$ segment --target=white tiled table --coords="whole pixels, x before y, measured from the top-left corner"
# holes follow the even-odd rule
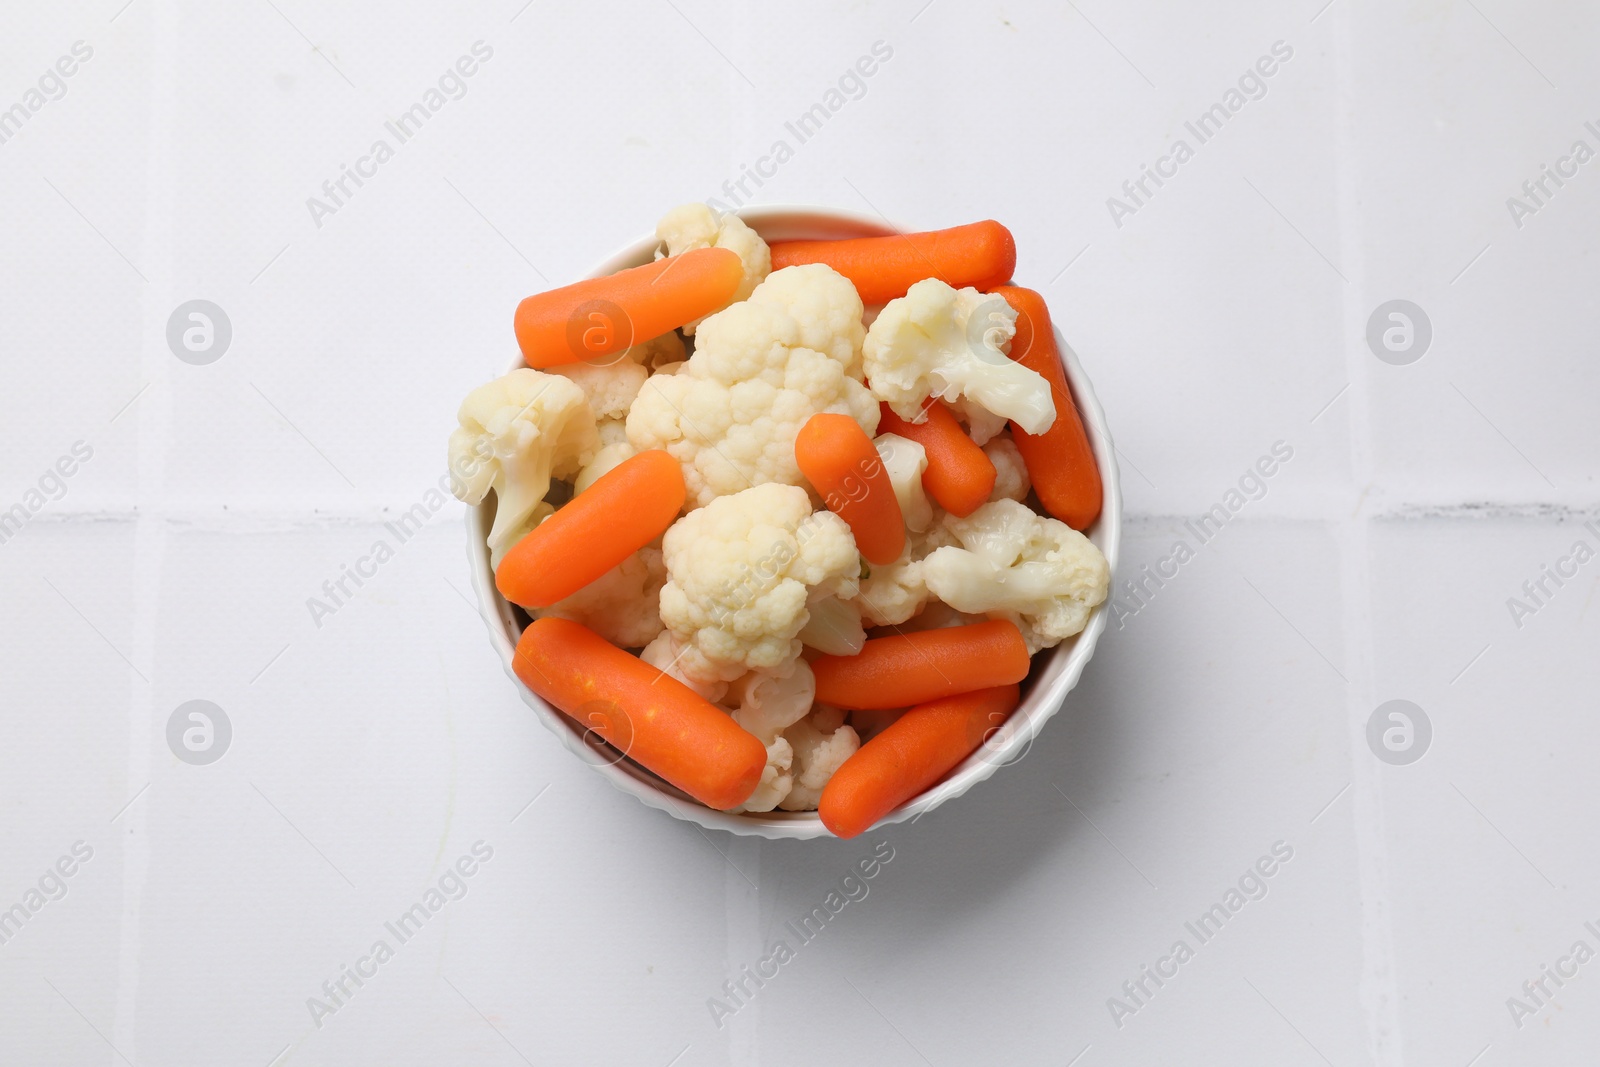
[[[0,550],[6,601],[0,777],[0,909],[63,885],[0,949],[0,1061],[9,1064],[1082,1064],[1591,1064],[1600,1041],[1600,961],[1536,1006],[1524,990],[1600,921],[1594,773],[1598,561],[1588,562],[1518,626],[1506,602],[1581,539],[1598,549],[1595,335],[1600,162],[1586,163],[1518,227],[1505,201],[1599,125],[1593,6],[1484,0],[1168,2],[740,4],[635,0],[604,12],[534,0],[452,5],[101,0],[81,5],[11,5],[0,33],[0,109],[11,105],[80,40],[93,52],[1,148],[4,511],[81,441],[94,453]],[[783,139],[792,151],[753,198],[875,211],[917,228],[997,216],[1019,235],[1019,281],[1042,289],[1096,384],[1117,436],[1128,508],[1127,577],[1188,541],[1194,557],[1105,638],[1079,689],[1024,760],[928,819],[852,842],[767,843],[698,832],[617,794],[557,746],[517,700],[468,602],[459,504],[402,544],[386,526],[436,480],[458,397],[508,363],[515,300],[578,275],[678,202],[718,196]],[[307,205],[480,40],[493,55],[319,225]],[[225,708],[234,738],[219,763],[190,767],[167,749],[167,718],[193,698]],[[1386,765],[1366,745],[1368,716],[1391,698],[1425,708],[1434,739],[1419,763]],[[1364,340],[1372,310],[1396,298],[1426,309],[1434,339],[1420,362],[1380,363]],[[167,349],[167,317],[191,298],[222,306],[234,336],[217,362],[191,366]],[[1203,546],[1186,528],[1280,440],[1294,456]],[[1206,144],[1186,130],[1279,40],[1294,53]],[[894,856],[814,941],[787,931],[875,847]],[[404,944],[386,929],[480,841],[493,856]],[[1204,944],[1188,928],[1279,841],[1293,856]],[[795,957],[719,1028],[707,1003],[781,937]],[[1118,227],[1106,202],[1181,137],[1195,152]],[[305,604],[383,538],[395,554],[319,627]],[[382,937],[398,948],[319,1027],[306,1005]],[[1122,990],[1181,939],[1193,955],[1133,1001]],[[827,93],[880,40],[883,59],[855,100]],[[840,105],[804,143],[787,127],[816,103]],[[44,874],[79,841],[93,855],[60,882]]]

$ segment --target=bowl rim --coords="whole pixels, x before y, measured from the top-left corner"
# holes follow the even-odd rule
[[[1101,472],[1104,497],[1100,516],[1086,533],[1108,559],[1112,586],[1105,602],[1093,609],[1083,632],[1034,658],[1031,687],[1005,725],[939,783],[883,818],[874,829],[915,819],[964,793],[999,770],[1024,758],[1037,736],[1077,684],[1105,628],[1114,590],[1122,531],[1122,503],[1116,454],[1102,406],[1085,371],[1052,315],[1052,325],[1069,384]],[[519,680],[512,666],[519,629],[511,606],[497,592],[487,544],[491,508],[485,503],[467,508],[467,556],[480,612],[503,667],[525,703],[571,753],[600,773],[610,784],[646,805],[701,827],[773,840],[833,838],[815,812],[730,813],[705,807],[600,742],[594,735],[541,699]],[[886,235],[903,232],[879,217],[818,206],[777,204],[746,207],[733,212],[768,240]],[[622,246],[583,277],[600,277],[650,261],[660,242],[653,232]],[[508,371],[525,366],[519,352]]]

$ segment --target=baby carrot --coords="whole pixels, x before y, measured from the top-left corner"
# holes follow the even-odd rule
[[[663,450],[648,450],[630,458],[602,476],[521,539],[506,553],[496,572],[496,586],[507,600],[525,607],[546,608],[596,580],[662,534],[676,518],[685,501],[686,488],[679,462]]]
[[[765,746],[753,735],[740,728],[731,717],[670,676],[605,640],[576,622],[555,617],[535,619],[521,634],[513,663],[518,678],[534,692],[630,758],[709,807],[725,811],[747,801],[759,782],[767,760]]]
[[[772,271],[797,264],[824,263],[854,283],[865,305],[882,304],[904,295],[915,282],[936,276],[956,288],[971,286],[986,290],[1010,280],[1016,261],[1015,241],[1008,229],[993,219],[936,231],[876,237],[826,241],[810,240],[771,243]]]
[[[1021,287],[1003,286],[993,289],[1018,312],[1015,335],[1012,340],[1011,358],[1043,376],[1049,382],[1058,417],[1044,433],[1032,436],[1012,422],[1013,437],[1041,503],[1049,514],[1081,532],[1096,520],[1102,505],[1103,489],[1095,457],[1066,380],[1047,307],[1040,293]]]
[[[950,410],[941,401],[933,400],[926,407],[926,420],[920,423],[910,423],[897,416],[887,403],[881,404],[880,434],[893,433],[922,444],[927,457],[927,466],[922,478],[924,488],[943,509],[958,517],[965,517],[988,500],[996,481],[997,473],[993,463],[980,447],[965,433]]]
[[[821,820],[839,838],[853,838],[868,829],[881,818],[933,785],[979,747],[987,733],[1004,722],[1019,702],[1019,686],[1011,684],[940,699],[913,707],[849,757],[824,786],[818,809]]]
[[[857,656],[820,656],[812,661],[818,702],[850,709],[879,709],[898,708],[994,686],[1020,682],[1029,672],[1029,654],[1017,625],[1004,619],[869,639]]]
[[[519,304],[514,317],[515,334],[527,364],[537,369],[595,358],[645,342],[729,305],[742,281],[743,267],[737,254],[729,249],[704,247],[601,278],[589,279],[528,297]]]
[[[798,433],[794,446],[797,466],[823,498],[826,506],[850,526],[860,553],[871,563],[887,566],[897,560],[905,545],[905,523],[893,486],[873,442],[851,416],[826,412],[813,415]]]

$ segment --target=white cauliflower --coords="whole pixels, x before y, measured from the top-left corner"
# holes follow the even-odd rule
[[[596,428],[602,449],[617,444],[628,445],[625,420],[608,419],[597,421]]]
[[[626,440],[625,420],[627,413],[650,371],[640,363],[612,355],[593,361],[586,361],[550,368],[548,372],[567,378],[582,389],[597,420],[596,431],[602,444],[590,462],[580,471],[574,483],[574,490],[580,493],[599,477],[636,453]]]
[[[847,721],[849,714],[846,710],[835,705],[827,704],[815,704],[807,717],[813,727],[823,734],[831,734]]]
[[[617,360],[614,356],[600,357],[607,362],[585,361],[549,368],[546,373],[562,376],[574,382],[583,392],[597,421],[624,419],[650,372],[646,367],[631,360]]]
[[[1005,417],[993,414],[969,398],[961,397],[950,403],[950,407],[965,427],[970,437],[981,447],[988,443],[1007,427],[1008,421]]]
[[[702,682],[690,678],[682,671],[682,657],[691,646],[678,638],[669,630],[663,630],[657,637],[644,647],[640,654],[641,659],[687,687],[709,702],[715,703],[722,702],[730,684],[725,681]]]
[[[676,255],[690,250],[709,247],[727,248],[738,254],[744,269],[742,281],[733,298],[735,302],[745,300],[768,275],[771,266],[770,251],[766,243],[735,214],[717,213],[704,203],[689,203],[671,210],[658,222],[656,235],[666,246],[665,255]],[[698,323],[689,323],[682,328],[685,334],[694,336]]]
[[[811,667],[799,658],[773,669],[753,671],[736,680],[728,687],[727,700],[738,705],[731,715],[736,723],[767,746],[768,762],[755,792],[739,810],[764,812],[772,810],[788,795],[794,781],[790,772],[793,754],[791,744],[781,736],[784,731],[811,711],[815,690],[815,681]]]
[[[595,424],[601,446],[592,459],[578,474],[573,483],[574,495],[587,489],[593,482],[625,460],[637,454],[637,450],[628,442],[625,419],[601,419]]]
[[[745,802],[730,811],[735,814],[743,812],[769,812],[788,796],[794,786],[791,771],[793,760],[793,751],[789,741],[780,735],[767,745],[767,761],[755,790]]]
[[[908,532],[905,547],[900,557],[892,564],[871,566],[869,575],[859,581],[856,601],[866,622],[875,626],[899,626],[923,610],[931,595],[924,576],[923,560],[934,548],[957,543],[953,534],[939,521],[933,521],[925,532],[918,533]]]
[[[668,579],[660,594],[661,618],[669,630],[688,645],[678,663],[686,676],[701,682],[731,681],[752,670],[777,667],[800,654],[799,633],[808,620],[807,601],[814,595],[850,598],[856,595],[860,563],[853,536],[842,519],[826,510],[813,514],[809,495],[797,486],[766,484],[715,500],[678,520],[666,533],[663,543]]]
[[[927,603],[930,595],[925,582],[921,560],[911,557],[912,547],[908,539],[907,549],[893,565],[873,565],[869,577],[861,580],[857,600],[864,622],[873,626],[898,626],[918,613]]]
[[[574,494],[583,492],[599,478],[638,453],[625,439],[619,442],[605,444],[595,453],[594,457],[578,474],[573,484]],[[606,424],[602,423],[599,428],[604,432]]]
[[[874,393],[904,419],[920,422],[925,401],[934,394],[949,402],[964,397],[992,415],[1010,419],[1031,433],[1041,433],[1054,422],[1055,408],[1049,384],[1042,376],[1009,358],[1004,349],[1015,332],[1016,312],[1002,297],[982,294],[974,288],[955,289],[939,279],[931,278],[913,284],[905,296],[890,302],[868,330],[863,349],[865,372]]]
[[[659,593],[667,575],[661,549],[646,547],[628,558],[598,579],[538,614],[542,616],[557,616],[581,623],[615,645],[624,648],[641,648],[650,644],[664,629],[659,613]]]
[[[996,468],[997,478],[989,500],[1009,499],[1020,502],[1025,499],[1031,487],[1030,477],[1021,453],[1010,434],[1002,434],[983,445],[983,450]]]
[[[930,599],[924,609],[903,624],[894,628],[897,633],[907,633],[922,632],[936,629],[975,624],[987,621],[987,616],[965,614],[935,599]]]
[[[771,669],[751,671],[732,682],[728,688],[725,700],[738,705],[731,715],[739,726],[767,744],[789,727],[811,712],[815,694],[815,679],[811,666],[802,659],[797,658]]]
[[[860,381],[863,375],[861,356],[866,330],[862,323],[863,305],[852,282],[824,264],[808,264],[784,268],[768,276],[749,297],[749,303],[776,307],[786,311],[800,327],[799,345],[831,356],[842,364],[850,377]]]
[[[665,367],[648,379],[629,412],[626,425],[629,443],[638,451],[661,447],[682,464],[691,507],[701,507],[715,498],[771,482],[800,486],[805,482],[795,461],[793,443],[800,429],[813,414],[824,411],[850,414],[870,436],[878,428],[878,404],[862,384],[850,378],[838,359],[800,345],[802,326],[782,307],[740,302],[702,321],[694,354],[686,362]]]
[[[861,742],[855,730],[844,722],[844,713],[839,709],[820,705],[812,715],[794,724],[784,734],[792,749],[791,773],[794,784],[778,805],[788,811],[816,810],[824,787],[842,764],[859,749]]]
[[[858,655],[866,640],[859,605],[849,600],[842,600],[836,596],[813,597],[807,604],[809,619],[798,635],[803,645],[830,655]]]
[[[942,522],[962,546],[937,548],[924,559],[922,576],[928,590],[945,603],[963,612],[1008,619],[1019,625],[1030,653],[1053,646],[1084,629],[1091,609],[1105,600],[1110,580],[1108,564],[1101,552],[1083,535],[1055,519],[1041,516],[1017,501],[1001,500],[984,504],[965,519],[946,516]]]
[[[524,526],[548,491],[552,477],[571,477],[590,461],[599,447],[594,415],[582,389],[568,378],[523,367],[470,392],[458,410],[459,427],[449,436],[450,469],[472,472],[454,484],[459,498],[471,505],[481,504],[491,487],[496,493],[498,507],[488,540],[491,550],[503,552],[514,543],[512,533]]]
[[[928,465],[925,448],[919,443],[895,434],[883,434],[873,440],[892,486],[908,531],[921,532],[927,530],[932,521],[933,511],[922,482],[922,477]]]

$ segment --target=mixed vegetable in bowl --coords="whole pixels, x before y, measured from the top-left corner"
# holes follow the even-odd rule
[[[527,298],[514,320],[526,366],[471,392],[449,445],[461,499],[496,507],[487,543],[498,591],[532,617],[518,641],[513,669],[533,692],[678,789],[711,807],[732,812],[816,811],[831,832],[852,837],[936,782],[977,748],[1015,708],[1031,656],[1080,632],[1110,584],[1106,559],[1082,533],[1101,510],[1101,479],[1066,381],[1043,298],[1008,283],[1016,260],[1011,233],[995,222],[893,237],[767,243],[740,219],[696,204],[670,211],[656,229],[663,246],[655,262]]]

